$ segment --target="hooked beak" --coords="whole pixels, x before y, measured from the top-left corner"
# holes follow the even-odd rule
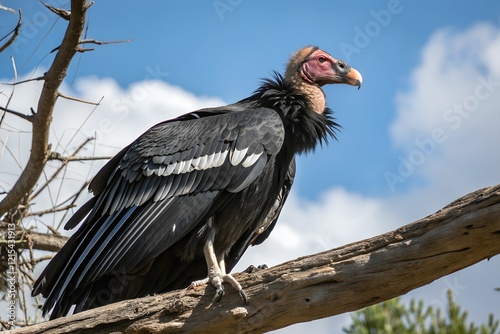
[[[334,58],[323,52],[321,52],[320,56],[310,58],[306,58],[299,66],[298,71],[302,78],[304,80],[309,83],[318,85],[320,87],[327,84],[347,84],[358,87],[358,90],[362,83],[362,75],[355,69],[350,67],[348,64],[341,60]],[[328,59],[328,63],[324,62],[326,57]],[[317,58],[323,58],[322,62]]]
[[[362,84],[362,77],[360,73],[355,69],[354,68],[350,68],[350,71],[346,74],[343,76],[344,82],[345,83],[353,86],[357,86],[359,91]]]

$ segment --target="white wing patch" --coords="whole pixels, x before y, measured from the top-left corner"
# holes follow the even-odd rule
[[[257,160],[261,157],[262,153],[247,155],[248,148],[241,150],[227,150],[197,157],[193,159],[175,162],[171,163],[167,165],[163,164],[156,164],[152,169],[150,165],[143,165],[143,174],[148,177],[154,173],[158,176],[179,175],[191,172],[197,170],[205,170],[222,166],[229,155],[229,162],[234,166],[240,165],[247,168],[255,164]],[[153,159],[153,163],[165,160],[163,159]]]
[[[241,163],[241,162],[245,157],[246,154],[248,150],[248,147],[242,150],[235,149],[231,152],[230,157],[230,163],[234,166],[235,166]]]
[[[256,154],[255,153],[251,155],[246,157],[246,159],[242,162],[242,166],[246,168],[251,166],[261,157],[262,153]]]
[[[218,167],[222,166],[227,156],[229,151],[227,150],[225,151],[220,153],[218,160],[215,160],[214,158],[214,162],[212,166],[209,167]]]

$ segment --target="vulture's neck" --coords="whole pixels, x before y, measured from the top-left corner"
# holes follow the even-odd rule
[[[329,136],[335,138],[335,131],[338,126],[331,117],[331,112],[326,106],[325,95],[319,86],[307,84],[292,77],[288,80],[277,73],[274,80],[265,80],[263,84],[252,97],[248,98],[245,102],[256,103],[260,106],[265,107],[272,108],[278,111],[289,121],[288,125],[293,137],[294,147],[295,153],[301,153],[311,151],[319,144],[326,141]]]
[[[319,114],[323,113],[326,107],[326,97],[322,89],[317,85],[311,84],[306,82],[302,79],[298,73],[297,73],[289,79],[294,87],[302,94],[307,98],[310,104],[313,111]]]
[[[273,109],[280,113],[287,121],[287,125],[291,131],[293,138],[295,153],[301,153],[311,151],[319,144],[326,141],[329,136],[335,138],[335,132],[339,125],[334,122],[331,116],[331,112],[326,106],[325,96],[319,86],[309,85],[305,84],[301,81],[287,80],[276,72],[274,79],[266,79],[253,95],[235,104],[235,108],[241,108],[240,104],[247,108],[265,107]]]

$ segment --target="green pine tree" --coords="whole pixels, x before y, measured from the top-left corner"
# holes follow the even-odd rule
[[[343,331],[348,334],[500,334],[499,325],[499,321],[494,318],[493,314],[489,315],[487,323],[479,326],[474,323],[467,320],[467,311],[463,311],[460,306],[454,302],[452,291],[448,289],[448,305],[445,311],[431,306],[425,307],[422,299],[417,302],[413,299],[409,302],[409,307],[402,303],[399,297],[361,310],[352,314],[352,325],[348,328],[343,328]]]

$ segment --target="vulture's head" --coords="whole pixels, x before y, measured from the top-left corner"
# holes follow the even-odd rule
[[[319,113],[322,113],[326,105],[325,97],[321,87],[327,84],[348,84],[360,88],[362,83],[362,77],[360,73],[343,61],[335,58],[326,52],[317,47],[307,46],[297,51],[290,59],[287,65],[285,75],[285,79],[290,81],[306,95],[308,96],[312,104],[314,110]]]
[[[287,66],[286,73],[286,77],[292,79],[299,79],[309,84],[320,86],[327,84],[347,84],[360,87],[362,83],[362,77],[360,73],[343,61],[335,58],[326,52],[316,47],[308,46],[297,51],[291,58]]]

